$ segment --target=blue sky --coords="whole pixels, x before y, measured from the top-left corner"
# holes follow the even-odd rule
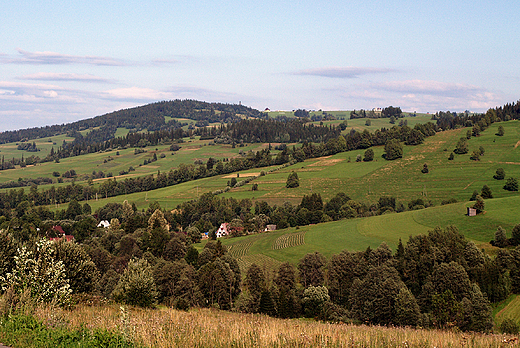
[[[160,100],[185,99],[239,103],[260,109],[289,110],[298,108],[332,110],[398,106],[407,111],[434,112],[439,110],[480,111],[520,99],[520,71],[517,63],[520,56],[520,25],[516,18],[520,12],[519,1],[405,1],[248,1],[125,1],[29,1],[19,0],[0,3],[0,131],[36,126],[65,123]]]

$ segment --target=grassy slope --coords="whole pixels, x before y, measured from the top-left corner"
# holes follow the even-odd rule
[[[468,217],[464,215],[466,208],[470,203],[464,202],[408,212],[332,222],[302,227],[298,229],[292,228],[247,237],[223,239],[223,244],[230,246],[230,252],[235,256],[240,257],[242,262],[246,264],[253,261],[274,266],[278,262],[288,261],[296,264],[306,253],[319,251],[328,257],[343,250],[358,251],[365,250],[368,246],[375,248],[385,241],[394,251],[400,238],[405,243],[410,235],[424,234],[438,226],[443,227],[454,225],[469,239],[474,241],[482,248],[493,249],[488,243],[493,238],[494,233],[499,225],[503,226],[509,233],[514,225],[520,223],[520,219],[515,212],[520,205],[520,196],[487,200],[485,215],[474,217]],[[274,246],[277,239],[289,234],[304,233],[304,245],[289,245],[285,248],[275,250]]]

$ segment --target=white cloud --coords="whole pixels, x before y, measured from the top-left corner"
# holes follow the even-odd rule
[[[63,54],[55,52],[43,51],[45,52],[31,52],[20,49],[17,49],[19,55],[0,55],[0,62],[6,64],[23,64],[46,65],[57,65],[82,64],[100,66],[124,66],[129,65],[128,62],[115,58],[98,56],[80,56]]]
[[[306,69],[290,73],[294,75],[311,76],[316,76],[334,78],[356,78],[363,75],[372,74],[377,74],[388,73],[394,70],[382,68],[356,67],[322,67],[324,68]]]
[[[135,87],[113,89],[105,91],[102,95],[104,98],[113,99],[117,99],[140,100],[138,101],[147,100],[159,100],[168,99],[171,95],[162,91],[158,91],[153,89],[136,87]]]
[[[18,77],[18,79],[25,80],[30,80],[53,81],[69,81],[92,82],[98,82],[102,83],[111,82],[108,80],[94,75],[88,74],[61,73],[38,72],[40,73],[29,74]]]

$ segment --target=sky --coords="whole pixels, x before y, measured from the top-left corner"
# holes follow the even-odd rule
[[[62,0],[42,1],[19,0],[0,2],[0,131],[66,123],[161,100],[193,99],[211,102],[239,103],[259,109],[284,110],[346,110],[398,106],[405,112],[468,111],[480,112],[520,99],[520,70],[517,65],[520,54],[520,21],[515,20],[520,12],[519,1],[414,0],[270,1],[162,1]]]

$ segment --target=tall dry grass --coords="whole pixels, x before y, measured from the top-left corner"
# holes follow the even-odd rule
[[[121,310],[119,306],[79,306],[71,311],[58,309],[40,308],[36,311],[36,316],[50,325],[67,325],[74,328],[83,325],[89,328],[106,328],[134,338],[136,342],[149,347],[327,347],[501,347],[518,346],[518,341],[515,337],[500,335],[489,335],[474,333],[460,333],[449,331],[412,329],[408,328],[394,328],[325,323],[305,320],[282,320],[261,315],[243,314],[207,309],[193,309],[188,312],[166,309],[154,310],[139,309]]]

